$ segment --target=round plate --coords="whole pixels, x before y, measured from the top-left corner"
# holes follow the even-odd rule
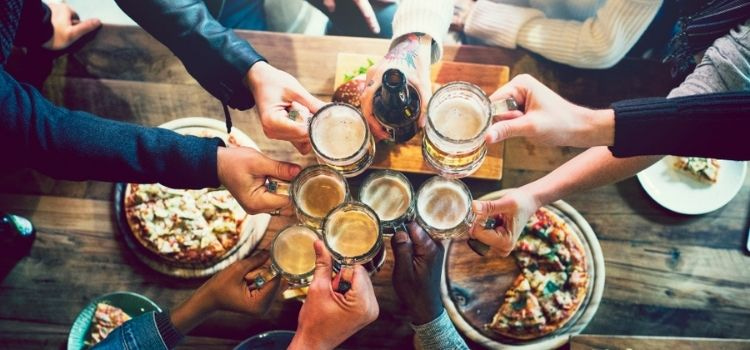
[[[210,276],[242,258],[252,251],[263,238],[271,218],[269,214],[248,215],[247,222],[237,244],[221,259],[210,264],[181,264],[164,259],[141,245],[131,231],[124,210],[124,194],[128,184],[118,183],[115,187],[115,210],[117,214],[117,224],[120,232],[122,232],[126,243],[139,259],[152,269],[167,275],[183,278],[196,278]],[[205,137],[219,137],[228,145],[232,144],[252,148],[259,151],[257,144],[239,129],[233,127],[230,134],[226,134],[226,125],[219,120],[199,117],[191,117],[170,121],[159,126],[182,134],[199,135]]]
[[[730,201],[740,190],[744,182],[747,170],[747,162],[719,160],[720,165],[718,178],[716,183],[712,184],[701,182],[693,178],[688,174],[684,174],[673,167],[674,157],[667,156],[638,174],[637,178],[646,192],[660,205],[672,211],[683,214],[694,215],[707,213],[719,209]]]
[[[161,312],[161,308],[148,298],[139,294],[130,292],[114,292],[96,298],[87,305],[78,315],[73,324],[69,333],[67,350],[79,350],[83,349],[89,334],[91,323],[97,304],[102,302],[120,308],[132,318],[137,317],[148,312],[154,311]]]
[[[276,330],[259,334],[245,340],[236,346],[233,350],[282,350],[287,349],[295,334],[295,332],[286,330]]]
[[[487,348],[500,349],[540,349],[556,348],[567,343],[570,335],[579,334],[588,324],[596,312],[603,293],[605,277],[605,267],[601,248],[593,230],[583,217],[574,208],[562,201],[558,201],[544,207],[563,219],[578,237],[582,244],[587,258],[589,277],[586,295],[577,312],[564,326],[554,332],[538,338],[524,341],[506,337],[489,330],[484,330],[484,325],[489,323],[500,306],[506,291],[520,272],[513,256],[501,257],[491,252],[488,256],[482,257],[473,252],[466,242],[468,237],[446,242],[444,265],[445,271],[441,285],[441,294],[447,313],[460,332],[473,341]],[[493,200],[501,197],[506,190],[489,193],[478,200]]]

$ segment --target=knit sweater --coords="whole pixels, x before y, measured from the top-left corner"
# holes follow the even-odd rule
[[[428,1],[420,0],[402,0],[394,17],[393,24],[393,36],[392,45],[396,43],[398,38],[411,33],[421,33],[429,35],[433,39],[432,46],[432,63],[439,61],[442,56],[442,42],[448,31],[452,18],[453,0],[432,0]]]
[[[662,4],[662,0],[567,0],[555,1],[529,0],[529,7],[516,6],[489,0],[478,0],[470,12],[464,25],[464,30],[467,35],[477,38],[488,44],[509,48],[520,46],[554,61],[581,68],[608,68],[620,61],[635,44],[651,23]]]

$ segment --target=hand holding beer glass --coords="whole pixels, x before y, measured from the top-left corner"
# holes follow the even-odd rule
[[[452,178],[460,178],[468,176],[475,172],[482,164],[486,156],[487,151],[485,139],[485,135],[491,124],[493,116],[517,109],[516,101],[511,98],[491,102],[481,89],[473,84],[459,81],[447,84],[438,89],[430,100],[427,109],[427,123],[425,129],[422,151],[426,162],[442,176]]]
[[[306,286],[310,283],[315,265],[315,252],[312,244],[318,239],[317,234],[308,227],[300,225],[294,225],[286,228],[279,232],[274,239],[271,245],[270,255],[271,265],[254,278],[253,282],[256,289],[260,289],[270,281],[277,277],[281,276],[287,281],[290,288],[297,288]]]
[[[389,170],[382,170],[371,173],[365,180],[360,188],[359,199],[365,204],[372,208],[377,214],[381,222],[381,229],[384,235],[392,235],[398,230],[406,230],[406,223],[412,221],[414,217],[414,205],[415,201],[413,188],[410,182],[402,173]]]
[[[343,103],[331,103],[318,110],[310,121],[309,128],[310,141],[319,164],[325,164],[340,172],[346,177],[352,177],[360,174],[373,163],[375,152],[375,143],[365,118],[356,107]]]

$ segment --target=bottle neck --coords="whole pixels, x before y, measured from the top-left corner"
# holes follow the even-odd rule
[[[410,101],[410,96],[407,81],[404,73],[397,69],[389,69],[384,74],[381,89],[381,96],[385,105],[392,108],[397,108],[409,105]]]

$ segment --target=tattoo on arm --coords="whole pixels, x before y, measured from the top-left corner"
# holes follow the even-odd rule
[[[421,40],[424,36],[424,34],[418,33],[412,33],[407,35],[385,55],[385,59],[392,61],[401,61],[409,67],[416,70],[416,65],[415,60],[418,55]]]

